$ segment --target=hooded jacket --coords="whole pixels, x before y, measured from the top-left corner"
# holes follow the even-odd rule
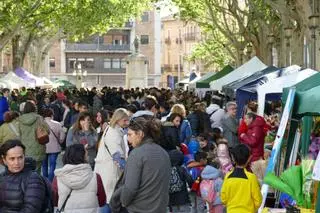
[[[66,204],[65,209],[65,213],[96,213],[99,207],[99,201],[98,197],[104,195],[104,204],[105,202],[105,195],[104,190],[101,183],[101,178],[93,172],[89,164],[80,164],[76,165],[66,164],[63,168],[55,170],[56,177],[53,184],[53,189],[54,193],[59,197],[54,199],[58,201],[58,208],[60,209],[69,194],[71,194]],[[100,184],[97,184],[99,180]]]
[[[222,204],[220,196],[220,192],[222,187],[223,179],[223,175],[220,170],[217,169],[213,167],[208,165],[203,170],[201,174],[202,179],[211,180],[215,181],[214,182],[214,189],[213,189],[216,193],[216,197],[214,203],[213,201],[213,205],[218,205]]]
[[[247,144],[251,149],[252,158],[251,161],[253,162],[260,159],[261,158],[263,158],[264,154],[264,143],[265,133],[264,128],[266,124],[264,118],[257,116],[248,127],[247,133],[246,133],[241,137],[241,141],[245,144]]]
[[[7,170],[4,174],[0,175],[0,212],[3,213],[42,213],[43,199],[45,196],[45,187],[44,183],[41,179],[37,173],[32,171],[35,169],[35,163],[30,159],[26,158],[25,163],[25,167],[21,172],[17,173],[11,173]],[[21,189],[24,183],[24,189]]]
[[[19,126],[18,130],[20,133],[20,137],[21,141],[26,147],[26,151],[25,155],[28,156],[32,157],[38,162],[43,160],[45,156],[46,152],[45,151],[45,145],[40,145],[37,140],[36,137],[36,130],[39,126],[40,127],[44,129],[49,133],[49,128],[47,124],[41,116],[33,112],[31,113],[27,113],[22,115],[18,118]]]
[[[223,109],[221,109],[219,105],[215,104],[212,104],[206,109],[206,113],[210,116],[211,128],[217,128],[222,127],[222,126],[221,122],[224,116],[225,112]]]
[[[13,125],[13,128],[15,128],[18,134],[18,121],[15,119],[9,123],[5,123],[0,126],[0,146],[6,141],[12,139],[16,139],[20,137],[16,134],[15,134],[14,130],[11,129],[10,125]]]
[[[169,151],[169,150],[173,150],[180,146],[179,137],[179,130],[177,127],[176,128],[172,122],[167,121],[163,123],[161,129],[160,146],[166,150]]]

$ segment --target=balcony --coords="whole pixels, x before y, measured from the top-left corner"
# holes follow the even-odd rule
[[[189,33],[185,35],[185,40],[188,41],[195,41],[196,39],[196,35],[193,33]]]
[[[176,38],[176,44],[182,44],[182,38]]]
[[[175,64],[174,67],[175,70],[178,70],[179,68],[179,64]],[[180,65],[180,69],[182,72],[183,68],[183,65],[181,63]]]
[[[164,64],[163,68],[166,70],[170,70],[171,68],[171,64]]]
[[[130,52],[130,44],[119,45],[105,44],[96,44],[78,43],[67,43],[66,46],[66,52]]]

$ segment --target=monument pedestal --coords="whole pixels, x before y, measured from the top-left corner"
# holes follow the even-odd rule
[[[127,59],[126,74],[126,87],[127,89],[139,87],[142,88],[146,88],[148,85],[148,61],[147,57],[143,55],[138,53],[133,53],[135,54],[130,55],[125,59]]]

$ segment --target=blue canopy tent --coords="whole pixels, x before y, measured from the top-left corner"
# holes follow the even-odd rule
[[[288,67],[280,69],[275,69],[272,71],[268,72],[266,71],[268,68],[265,69],[266,73],[258,78],[244,85],[236,90],[236,92],[235,96],[238,107],[237,113],[237,117],[240,118],[243,116],[244,110],[245,105],[250,101],[255,100],[257,100],[257,87],[266,83],[273,79],[275,79],[279,77],[289,75],[293,73],[297,72],[301,70],[301,66],[293,65]],[[281,93],[277,94],[276,93],[266,94],[266,100],[270,100],[272,101],[281,99]],[[260,71],[263,72],[264,70]]]
[[[245,85],[249,84],[254,81],[258,79],[263,76],[268,74],[279,70],[280,69],[273,66],[270,66],[262,70],[252,74],[252,75],[235,81],[228,84],[222,87],[222,90],[227,97],[232,100],[235,99],[235,95],[236,90],[240,88]]]

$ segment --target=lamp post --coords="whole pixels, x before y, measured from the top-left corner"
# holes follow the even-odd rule
[[[253,48],[251,44],[250,43],[248,44],[246,50],[247,48],[246,53],[247,51],[248,60],[252,59],[251,58],[251,55],[253,51]]]
[[[311,67],[312,69],[316,69],[316,29],[318,28],[319,24],[319,15],[311,15],[309,18],[309,28],[311,31],[311,37],[312,41],[311,50],[311,58],[310,56],[311,62]]]
[[[273,64],[273,45],[275,38],[276,37],[272,34],[269,34],[267,37],[268,42],[269,46],[270,56],[270,66],[274,65]]]
[[[77,77],[76,78],[76,85],[77,89],[80,89],[83,85],[83,77],[87,76],[87,71],[84,71],[83,72],[81,63],[78,63],[77,66],[73,66],[78,68],[73,71],[73,76]]]
[[[291,64],[291,53],[290,40],[292,36],[293,32],[293,29],[290,27],[286,27],[285,29],[284,27],[286,42],[286,66],[290,66]]]

